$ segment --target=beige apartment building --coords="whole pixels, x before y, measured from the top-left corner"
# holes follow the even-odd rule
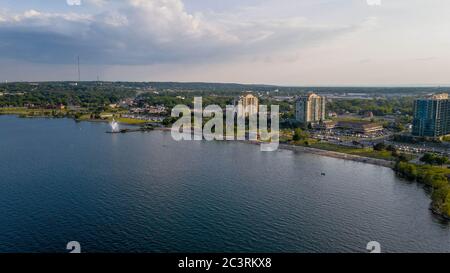
[[[325,115],[325,107],[326,99],[323,97],[313,93],[309,93],[309,94],[299,97],[296,102],[296,120],[304,124],[313,123],[319,122],[325,120],[326,116]]]
[[[257,97],[252,94],[244,94],[246,95],[239,96],[235,101],[235,106],[237,106],[242,105],[242,109],[238,110],[238,116],[245,116],[247,117],[251,115],[255,115],[258,114],[259,105],[259,101],[258,97]]]

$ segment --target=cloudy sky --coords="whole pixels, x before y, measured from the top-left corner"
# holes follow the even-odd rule
[[[450,1],[445,0],[77,0],[0,0],[0,81],[77,80],[76,58],[80,55],[82,80],[94,80],[99,76],[101,80],[157,81],[196,81],[258,83],[289,85],[435,85],[450,84]]]

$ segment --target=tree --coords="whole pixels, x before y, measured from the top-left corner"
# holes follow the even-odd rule
[[[394,146],[390,145],[389,144],[386,148],[387,151],[396,152],[397,152],[397,150]]]
[[[441,205],[445,203],[447,199],[447,197],[450,193],[450,188],[449,186],[445,186],[435,190],[432,195],[432,199],[434,204]]]
[[[430,165],[434,163],[434,158],[436,157],[432,154],[430,153],[426,153],[420,158],[420,162],[421,161],[425,163],[430,164]]]
[[[162,122],[163,125],[168,126],[173,124],[177,119],[176,117],[169,117],[165,118]]]
[[[391,155],[394,157],[398,157],[401,155],[395,150],[393,151],[391,151]]]
[[[298,141],[307,139],[309,136],[309,134],[301,129],[300,128],[296,128],[294,132],[293,139],[293,141]]]
[[[303,131],[299,128],[296,128],[294,132],[293,139],[293,141],[299,141],[301,138],[301,131]]]
[[[408,162],[408,158],[403,154],[398,154],[398,161],[403,162]]]
[[[431,186],[434,188],[439,188],[447,185],[448,183],[447,178],[442,174],[437,174],[433,171],[430,170],[426,172],[423,177],[423,181],[426,185]]]
[[[394,127],[393,127],[396,132],[401,132],[405,130],[405,127],[400,123],[395,123]]]
[[[411,181],[416,180],[418,176],[418,171],[415,165],[404,162],[398,161],[394,169],[401,175]]]
[[[448,163],[449,159],[448,158],[444,156],[439,156],[441,157],[436,157],[435,159],[435,163],[439,165],[443,165],[447,163]]]
[[[448,181],[444,176],[443,178],[438,176],[436,177],[434,177],[431,185],[432,185],[433,188],[437,189],[445,187],[448,185]]]
[[[386,149],[386,145],[383,143],[381,142],[379,143],[375,145],[374,145],[373,149],[377,151],[382,151]]]
[[[434,164],[441,165],[447,164],[449,160],[448,157],[444,156],[439,156],[435,154],[427,153],[419,159],[421,160],[419,161],[432,165]]]
[[[413,180],[417,178],[418,172],[416,166],[411,164],[407,164],[406,169],[406,175],[408,179]]]

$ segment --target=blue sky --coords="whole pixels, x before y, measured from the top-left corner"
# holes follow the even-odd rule
[[[1,81],[73,80],[77,77],[75,65],[76,56],[80,55],[83,80],[101,79],[106,80],[155,81],[199,81],[260,83],[290,85],[354,85],[449,84],[450,47],[450,20],[446,13],[450,8],[450,1],[442,0],[229,0],[26,0],[0,0],[0,76]]]

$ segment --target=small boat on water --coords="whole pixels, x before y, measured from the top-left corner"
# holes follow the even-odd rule
[[[321,174],[322,176],[326,176],[326,173],[322,172]]]

